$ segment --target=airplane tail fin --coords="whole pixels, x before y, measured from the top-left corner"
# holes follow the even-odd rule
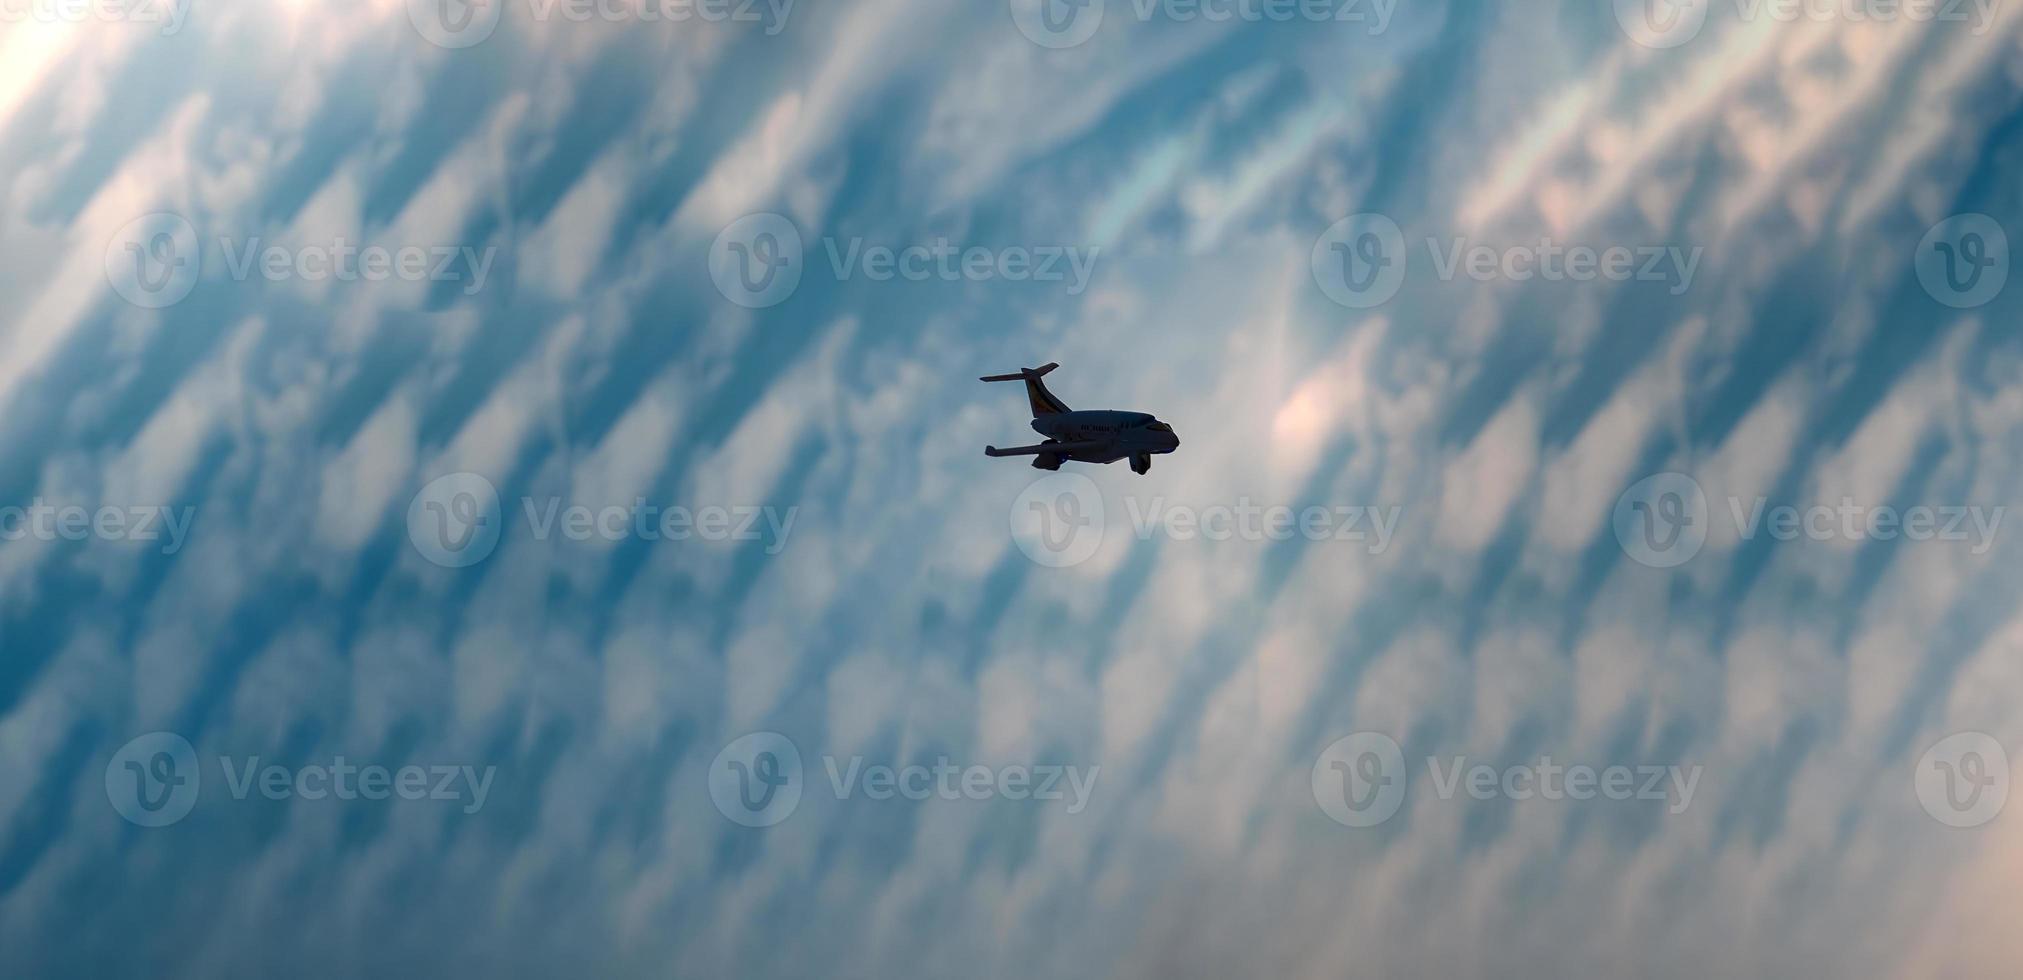
[[[1048,390],[1041,379],[1059,367],[1058,363],[1049,363],[1041,367],[1022,369],[1019,373],[981,377],[983,382],[1008,382],[1021,381],[1025,383],[1034,416],[1065,413],[1072,410]]]

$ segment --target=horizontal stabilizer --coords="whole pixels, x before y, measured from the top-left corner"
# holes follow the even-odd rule
[[[1059,367],[1059,363],[1049,363],[1039,368],[1032,368],[1022,369],[1020,373],[1002,375],[988,376],[979,379],[985,382],[1012,382],[1025,380],[1029,377],[1035,378],[1042,377]]]

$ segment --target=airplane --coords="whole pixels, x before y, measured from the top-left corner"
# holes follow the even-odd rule
[[[981,377],[981,382],[1025,382],[1033,414],[1032,428],[1048,439],[1039,445],[1005,449],[986,446],[986,455],[993,458],[1034,455],[1033,467],[1056,472],[1065,460],[1105,464],[1128,458],[1134,472],[1142,475],[1149,471],[1153,454],[1170,454],[1180,444],[1171,426],[1146,413],[1108,410],[1072,410],[1049,391],[1041,379],[1060,365],[1051,362],[1039,368],[1024,368],[1019,373]]]

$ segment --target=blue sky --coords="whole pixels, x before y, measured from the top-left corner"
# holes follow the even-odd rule
[[[0,974],[27,976],[477,975],[752,976],[2015,976],[2023,817],[2002,805],[2023,732],[2016,531],[2003,520],[2023,477],[2023,362],[2004,230],[2021,227],[2023,21],[1999,4],[1874,17],[1859,3],[1210,3],[1026,0],[477,6],[401,0],[130,0],[96,14],[22,0],[0,22],[0,792]],[[1022,394],[975,378],[1057,361],[1052,390],[1074,407],[1153,411],[1183,440],[1147,473],[1072,465],[1056,477],[978,450],[1030,441]],[[1519,788],[1553,764],[1658,773],[1657,796],[1549,798]],[[981,773],[977,790],[877,791],[912,767]],[[380,798],[320,791],[344,765],[382,773]],[[1344,799],[1394,787],[1393,813],[1366,827]],[[1476,796],[1447,777],[1479,764],[1496,785]],[[1084,520],[1067,553],[1046,544],[1060,516]],[[792,791],[742,812],[765,772]],[[1367,786],[1363,746],[1397,753]]]

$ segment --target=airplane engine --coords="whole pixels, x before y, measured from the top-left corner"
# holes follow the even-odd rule
[[[1152,463],[1151,456],[1147,454],[1136,454],[1131,457],[1130,464],[1133,471],[1141,475],[1148,473]]]

